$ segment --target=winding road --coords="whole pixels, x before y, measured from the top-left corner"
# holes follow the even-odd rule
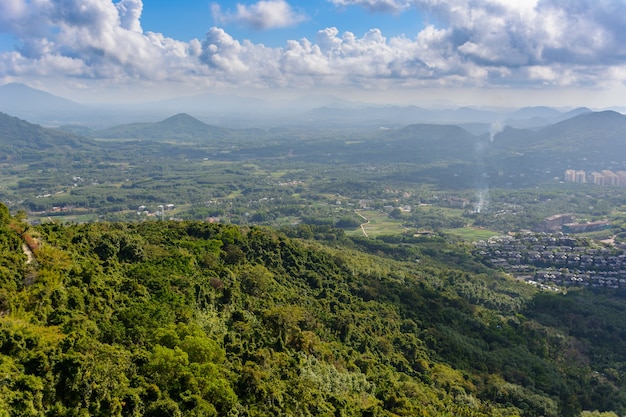
[[[364,236],[368,238],[369,237],[365,230],[364,226],[369,224],[370,223],[369,219],[368,219],[361,214],[356,210],[355,209],[355,213],[364,220],[367,222],[361,224],[360,227]]]

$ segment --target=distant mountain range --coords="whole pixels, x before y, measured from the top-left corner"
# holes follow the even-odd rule
[[[242,139],[250,136],[261,137],[267,136],[268,132],[262,129],[231,129],[207,124],[185,113],[180,113],[160,121],[124,124],[115,126],[105,129],[96,130],[81,126],[71,125],[63,125],[58,128],[65,131],[93,138],[110,139],[136,139],[143,140],[204,143],[232,138]]]
[[[496,123],[518,128],[540,128],[582,114],[592,112],[587,107],[564,111],[548,107],[527,107],[519,109],[479,108],[467,107],[440,109],[409,106],[380,105],[351,102],[332,96],[311,96],[288,100],[276,100],[230,95],[206,94],[145,103],[140,105],[96,106],[80,104],[21,84],[12,83],[0,86],[0,111],[37,123],[48,126],[69,125],[99,129],[136,122],[146,122],[177,113],[191,113],[209,125],[236,128],[255,127],[266,128],[282,126],[333,127],[362,127],[367,128],[383,126],[393,128],[419,123],[462,125],[475,134],[488,132],[492,124]]]
[[[138,140],[184,145],[206,145],[223,146],[233,158],[273,158],[286,156],[312,161],[361,162],[396,162],[477,161],[493,171],[505,171],[513,164],[521,164],[538,169],[554,167],[556,161],[571,161],[574,166],[581,161],[603,163],[607,166],[614,161],[626,161],[626,116],[613,111],[589,112],[580,109],[577,115],[542,128],[524,129],[501,125],[490,133],[475,134],[460,126],[447,124],[417,123],[394,129],[370,129],[367,134],[358,134],[358,142],[335,139],[327,134],[320,136],[302,129],[306,136],[294,141],[296,129],[232,129],[207,124],[185,113],[180,113],[156,122],[130,123],[99,130],[71,125],[56,129],[44,128],[0,112],[0,150],[6,153],[27,152],[69,152],[77,150],[93,151],[101,147],[98,142],[85,138]],[[543,109],[527,110],[527,114],[542,113]]]
[[[601,154],[607,157],[620,154],[626,145],[626,116],[613,111],[583,113],[576,116],[545,127],[538,130],[516,129],[508,127],[494,137],[494,148],[508,148],[517,150],[554,151],[565,153],[572,151],[584,151],[590,154]]]
[[[88,120],[89,108],[73,101],[39,90],[31,88],[23,84],[16,83],[7,84],[0,87],[0,112],[10,114],[31,122],[47,125],[57,125],[60,123],[78,123],[79,120]]]
[[[350,108],[336,108],[324,107],[311,110],[309,113],[314,120],[333,122],[337,125],[367,121],[368,125],[376,125],[385,126],[390,123],[397,124],[424,123],[435,124],[480,125],[472,129],[477,133],[489,131],[491,124],[496,123],[522,128],[528,128],[545,126],[583,113],[592,112],[587,108],[580,108],[565,112],[547,107],[529,107],[513,111],[499,110],[484,110],[467,107],[452,109],[427,109],[415,106],[372,106],[358,109]]]
[[[56,112],[60,114],[82,110],[83,106],[70,100],[39,90],[31,88],[23,84],[17,83],[11,83],[0,86],[0,111],[17,115],[26,114],[30,113],[35,114],[40,111]]]

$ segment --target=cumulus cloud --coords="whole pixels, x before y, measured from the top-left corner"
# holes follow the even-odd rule
[[[166,79],[192,70],[190,65],[194,58],[191,52],[191,44],[164,38],[156,34],[142,32],[140,21],[143,4],[141,0],[121,0],[115,3],[109,0],[5,0],[0,6],[0,30],[14,34],[21,42],[17,51],[0,55],[0,75],[16,77],[40,76],[56,72],[71,77],[91,79],[106,79],[114,81],[138,79]]]
[[[239,85],[272,86],[281,85],[302,86],[325,85],[329,86],[358,85],[369,87],[382,84],[387,81],[402,82],[409,81],[413,84],[418,80],[430,80],[436,75],[446,78],[449,72],[456,74],[461,71],[454,57],[441,59],[446,62],[447,72],[430,66],[419,58],[427,45],[421,45],[417,42],[402,38],[387,40],[379,29],[372,29],[359,38],[350,32],[340,34],[337,28],[329,28],[319,31],[314,43],[306,39],[288,41],[284,48],[270,48],[248,42],[240,43],[218,28],[211,28],[203,45],[202,61],[217,71],[232,75],[239,73]]]
[[[49,5],[45,2],[39,3],[39,2],[31,4],[25,0],[4,0],[0,2],[0,32],[13,34],[19,37],[26,36],[33,36],[42,35],[46,29],[40,25],[46,22],[47,18],[46,15]]]
[[[626,24],[626,3],[616,0],[599,2],[595,1],[535,0],[520,2],[509,2],[502,0],[451,0],[444,3],[438,0],[412,0],[413,7],[430,12],[450,30],[449,43],[467,58],[485,64],[513,67],[556,64],[565,62],[587,64],[610,61],[616,59],[622,60],[626,53],[625,36],[623,29]]]
[[[143,9],[143,5],[141,0],[122,0],[116,4],[122,28],[136,32],[142,32],[140,21],[140,17]]]
[[[320,30],[313,43],[308,40],[291,41],[280,51],[282,78],[316,77],[316,81],[373,84],[380,80],[394,80],[398,83],[416,85],[422,84],[486,86],[490,85],[539,86],[587,86],[602,82],[602,79],[626,64],[626,32],[621,28],[626,27],[626,3],[616,0],[601,2],[588,0],[573,2],[565,0],[531,0],[520,2],[500,0],[327,0],[338,6],[360,6],[370,11],[400,13],[413,7],[434,21],[427,24],[412,38],[401,37],[387,38],[379,29],[372,29],[360,38],[349,32],[340,35],[336,27]],[[241,62],[246,62],[246,57],[240,57]]]
[[[626,3],[621,1],[530,0],[519,2],[499,0],[328,0],[339,6],[361,6],[372,11],[400,13],[413,6],[433,22],[421,22],[414,36],[387,37],[381,29],[373,28],[363,34],[341,31],[336,27],[323,28],[311,39],[286,40],[282,47],[272,47],[236,39],[223,28],[209,28],[205,39],[182,42],[157,33],[143,31],[140,20],[144,3],[138,0],[0,0],[0,32],[9,33],[19,40],[19,49],[0,54],[0,81],[63,75],[67,79],[108,82],[173,82],[212,86],[289,87],[311,86],[377,88],[428,86],[450,87],[515,86],[595,86],[623,78],[626,70]],[[284,0],[268,0],[224,12],[215,5],[213,11],[217,21],[244,23],[258,29],[282,27],[302,21],[305,16],[295,12]]]
[[[234,22],[242,25],[251,27],[257,30],[263,30],[293,26],[306,20],[306,16],[293,10],[291,6],[284,0],[262,0],[255,4],[249,6],[238,4],[236,11],[222,11],[220,6],[215,3],[212,6],[212,13],[215,20],[222,24]]]
[[[446,31],[446,45],[464,59],[485,66],[520,68],[518,67],[565,63],[590,65],[597,62],[623,61],[626,53],[626,3],[619,0],[597,1],[587,0],[579,1],[557,0],[529,0],[516,2],[501,0],[327,0],[338,6],[356,5],[371,11],[397,13],[413,8],[434,20],[432,24]]]
[[[341,7],[356,5],[364,8],[372,12],[389,13],[398,14],[410,8],[410,2],[407,0],[328,0],[338,6],[343,6]]]

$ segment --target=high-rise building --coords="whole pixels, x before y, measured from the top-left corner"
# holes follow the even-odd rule
[[[590,174],[591,176],[592,183],[596,185],[604,185],[604,177],[602,173],[596,172],[595,171]]]
[[[619,185],[619,176],[609,170],[603,170],[602,172],[604,181],[604,185],[617,186]]]

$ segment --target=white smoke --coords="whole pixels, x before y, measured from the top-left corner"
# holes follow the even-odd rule
[[[483,142],[479,142],[476,151],[477,186],[476,198],[476,202],[474,205],[474,212],[479,213],[488,209],[490,193],[489,194],[488,176],[484,159],[484,154],[489,144]],[[495,136],[502,132],[505,126],[501,121],[497,121],[492,123],[489,130],[489,143],[494,143]]]
[[[490,142],[493,143],[494,141],[495,136],[503,131],[505,126],[504,125],[501,121],[497,121],[493,123],[492,123],[490,127],[489,133],[490,137]]]
[[[480,213],[487,208],[487,207],[489,203],[489,189],[487,188],[482,188],[484,189],[479,189],[476,195],[477,201],[474,206],[474,212],[476,213]]]

